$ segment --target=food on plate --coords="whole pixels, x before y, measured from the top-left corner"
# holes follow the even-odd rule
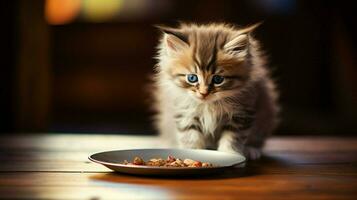
[[[130,165],[136,165],[147,166],[166,167],[211,167],[215,166],[211,163],[207,162],[203,162],[186,158],[186,159],[175,158],[175,157],[168,155],[167,159],[157,158],[153,158],[146,162],[140,157],[136,156],[131,163],[126,160],[121,164]]]

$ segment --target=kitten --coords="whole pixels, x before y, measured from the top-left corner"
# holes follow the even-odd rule
[[[175,146],[183,148],[214,149],[227,152],[240,153],[251,159],[257,159],[262,154],[260,150],[266,137],[271,134],[277,123],[277,115],[279,108],[277,104],[277,94],[274,84],[269,75],[265,60],[257,40],[253,38],[251,33],[258,25],[242,28],[238,28],[232,25],[222,24],[209,24],[205,25],[187,24],[181,24],[178,28],[159,26],[163,34],[158,47],[157,64],[155,68],[154,90],[156,117],[156,125],[161,134],[172,141]]]

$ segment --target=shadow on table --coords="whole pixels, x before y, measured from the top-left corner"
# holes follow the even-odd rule
[[[286,161],[268,156],[263,156],[260,160],[256,161],[249,161],[244,168],[240,167],[226,169],[222,172],[212,174],[208,174],[186,175],[175,176],[175,175],[170,176],[164,175],[166,176],[141,175],[136,175],[119,173],[113,172],[114,173],[97,174],[90,177],[90,179],[102,181],[114,182],[121,183],[125,182],[130,183],[134,183],[138,178],[144,180],[142,179],[159,180],[159,179],[166,180],[208,180],[227,179],[248,177],[260,175],[264,174],[267,172],[271,171],[272,168],[282,167],[288,165]]]

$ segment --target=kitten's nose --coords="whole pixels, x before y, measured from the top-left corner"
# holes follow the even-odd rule
[[[208,97],[209,92],[208,94],[208,91],[202,91],[204,92],[200,91],[199,92],[200,94],[204,99],[207,95]]]
[[[209,95],[209,91],[208,87],[204,85],[200,85],[199,90],[198,88],[199,95],[200,93],[200,98],[204,99],[205,97]]]

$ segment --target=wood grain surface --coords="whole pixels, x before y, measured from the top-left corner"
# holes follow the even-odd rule
[[[206,199],[349,199],[357,199],[357,138],[289,137],[282,138],[276,137],[269,140],[264,150],[264,155],[261,160],[248,163],[243,171],[232,169],[222,174],[212,176],[190,177],[166,177],[162,178],[133,176],[115,173],[100,165],[88,161],[87,157],[91,154],[100,151],[133,148],[166,147],[164,142],[153,136],[132,136],[65,134],[33,134],[25,135],[0,136],[0,199],[7,199]]]

